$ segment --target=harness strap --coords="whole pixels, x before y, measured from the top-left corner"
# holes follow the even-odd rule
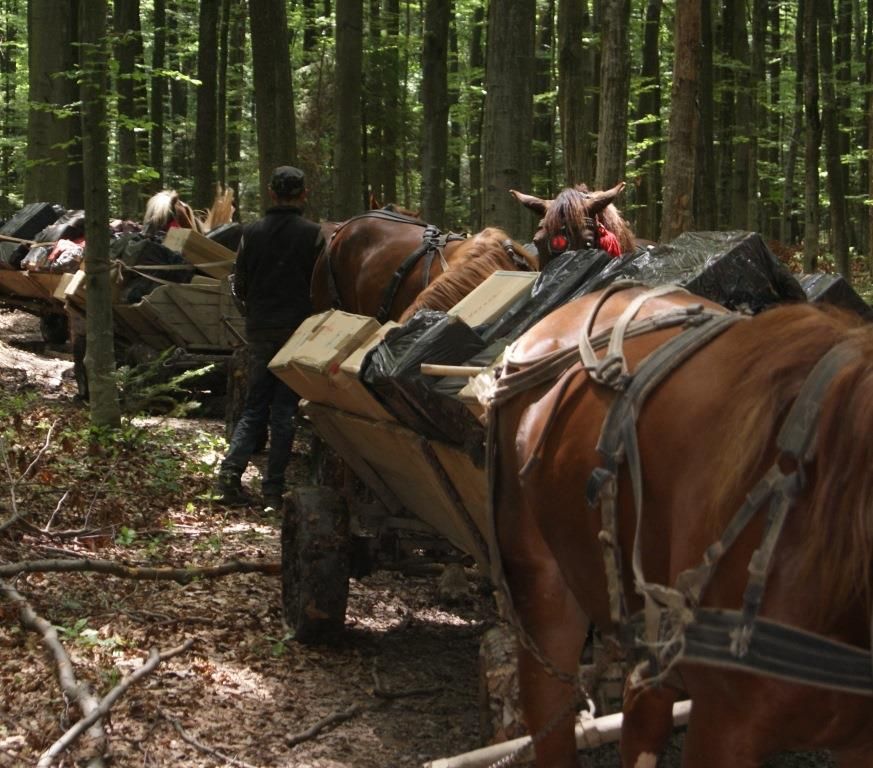
[[[697,351],[745,316],[736,314],[715,315],[703,314],[696,316],[699,324],[673,337],[650,353],[639,365],[628,386],[613,402],[604,421],[596,449],[605,460],[601,471],[613,475],[612,483],[616,485],[618,468],[626,459],[632,482],[636,515],[636,529],[634,538],[633,569],[638,592],[648,601],[676,603],[662,586],[646,582],[641,564],[642,472],[636,436],[636,422],[639,409],[652,390],[668,375]],[[618,531],[615,493],[593,499],[600,502],[603,527],[607,539],[617,543],[604,551],[606,571],[621,574],[621,552],[617,545]],[[620,627],[628,622],[626,608],[612,614],[610,619]],[[610,595],[610,605],[613,609],[624,606],[624,597]],[[608,584],[609,590],[623,593],[621,579]],[[655,628],[648,624],[646,634],[654,634]]]
[[[703,608],[696,612],[694,621],[686,628],[683,655],[685,659],[713,666],[749,670],[795,682],[869,696],[873,695],[873,672],[871,668],[869,651],[761,617],[755,620],[754,642],[745,656],[741,659],[733,654],[731,638],[743,624],[743,615],[737,611],[725,611]]]
[[[616,389],[622,389],[628,378],[627,363],[623,353],[624,339],[629,325],[646,302],[653,298],[675,292],[688,293],[685,289],[675,285],[669,284],[652,288],[634,297],[623,311],[613,326],[606,355],[603,359],[598,359],[590,342],[590,334],[597,315],[608,297],[616,291],[606,291],[597,303],[590,309],[579,338],[579,352],[584,366],[593,380]]]
[[[433,254],[445,247],[448,242],[465,239],[465,236],[452,233],[442,235],[437,227],[433,225],[426,225],[422,238],[422,244],[405,258],[395,271],[383,294],[383,299],[376,318],[381,323],[385,323],[390,314],[390,310],[403,279],[414,267],[425,254]],[[428,285],[430,269],[433,259],[431,255],[424,271],[424,287]],[[444,270],[447,265],[441,253],[441,261]]]

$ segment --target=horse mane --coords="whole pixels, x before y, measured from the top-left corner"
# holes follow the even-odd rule
[[[215,201],[203,220],[198,216],[188,204],[182,201],[177,190],[164,189],[151,196],[147,201],[143,218],[143,234],[154,235],[161,231],[166,231],[171,221],[175,219],[179,225],[202,233],[218,224],[212,224],[212,220],[220,218],[230,221],[227,211],[232,211],[232,191],[228,189],[227,193],[217,193]]]
[[[519,270],[502,244],[510,238],[504,231],[496,228],[487,228],[460,244],[452,256],[451,268],[440,275],[420,293],[414,302],[402,314],[399,321],[403,323],[421,309],[427,309],[447,311],[498,270]],[[518,255],[524,258],[531,270],[538,270],[538,262],[518,243],[510,240],[511,245]]]
[[[169,222],[175,216],[175,206],[179,199],[179,193],[174,190],[166,189],[160,191],[149,198],[146,204],[143,220],[143,231],[147,234],[153,234],[166,228]]]
[[[712,477],[720,480],[720,487],[714,487],[715,499],[737,498],[740,489],[748,491],[748,477],[754,477],[773,448],[775,434],[813,365],[833,346],[848,338],[857,346],[861,354],[834,378],[823,400],[813,463],[807,476],[807,490],[800,501],[807,509],[800,535],[804,546],[798,549],[792,563],[801,579],[814,579],[830,597],[822,603],[819,618],[826,620],[857,596],[870,603],[871,551],[873,547],[873,426],[873,328],[845,312],[802,304],[772,309],[751,321],[746,343],[732,353],[733,362],[748,373],[734,391],[731,405],[734,428],[729,444],[724,447]]]
[[[542,226],[548,233],[556,233],[565,225],[570,242],[582,242],[584,231],[592,226],[588,200],[590,196],[589,190],[585,184],[580,184],[573,187],[562,190],[549,206],[543,218]],[[620,212],[613,204],[609,204],[598,214],[599,220],[607,230],[613,233],[618,239],[622,253],[632,252],[637,245],[634,233],[627,221],[623,218]]]

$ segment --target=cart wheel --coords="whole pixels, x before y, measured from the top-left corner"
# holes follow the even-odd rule
[[[348,512],[344,501],[338,493],[329,488],[309,486],[295,488],[284,512],[282,534],[282,596],[285,621],[295,634],[295,639],[303,643],[317,642],[338,634],[343,629],[347,604],[350,569]]]
[[[69,328],[66,315],[53,313],[40,316],[40,329],[43,340],[48,343],[58,345],[66,343],[69,337]]]

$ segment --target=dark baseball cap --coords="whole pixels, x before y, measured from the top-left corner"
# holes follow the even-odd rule
[[[271,189],[280,197],[293,197],[301,193],[305,188],[305,180],[303,171],[293,166],[280,166],[273,171],[270,183]]]

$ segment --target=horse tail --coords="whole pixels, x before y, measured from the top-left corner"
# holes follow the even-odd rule
[[[869,606],[871,597],[871,553],[873,549],[873,400],[873,328],[867,325],[847,331],[847,340],[857,348],[858,355],[844,367],[832,383],[823,402],[817,436],[814,486],[810,500],[807,536],[812,546],[804,561],[805,573],[834,581],[829,586],[832,598],[829,603],[836,608],[859,596]]]

